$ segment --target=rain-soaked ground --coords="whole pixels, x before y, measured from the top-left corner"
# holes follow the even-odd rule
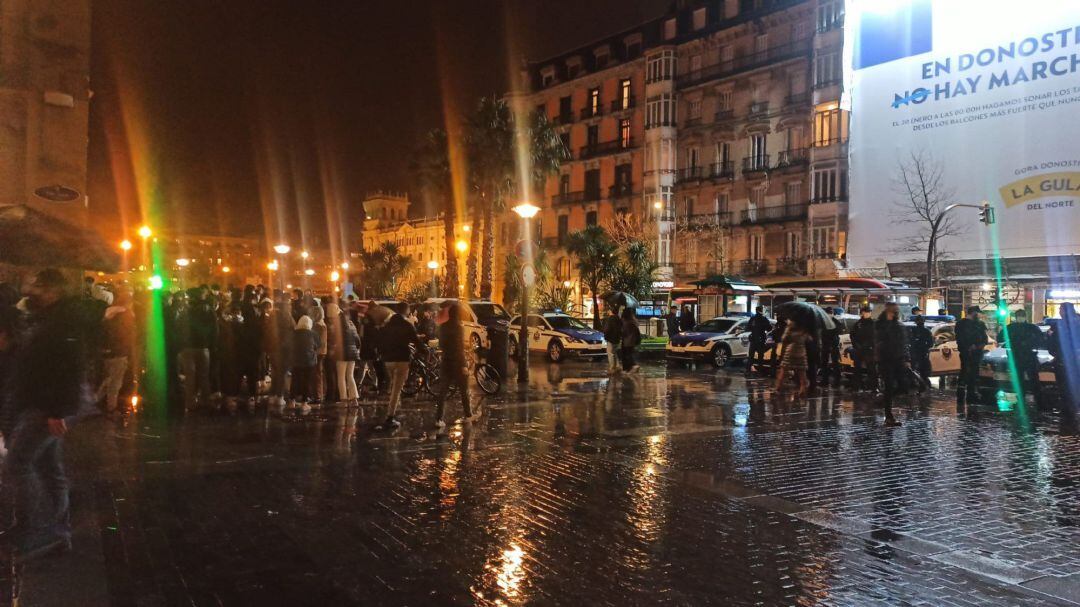
[[[263,410],[156,420],[145,415],[125,426],[94,420],[77,429],[69,442],[77,532],[75,553],[27,566],[21,577],[21,605],[639,605],[1035,605],[1080,603],[1080,438],[1059,434],[1053,415],[1040,419],[1014,411],[960,411],[943,392],[927,399],[901,398],[901,428],[887,429],[870,399],[833,390],[799,404],[774,397],[766,380],[744,381],[739,369],[718,371],[647,364],[640,375],[609,380],[599,363],[535,364],[529,390],[488,399],[485,418],[468,432],[455,423],[444,440],[425,432],[433,417],[430,399],[407,403],[405,426],[393,437],[371,433],[383,405],[282,419]]]

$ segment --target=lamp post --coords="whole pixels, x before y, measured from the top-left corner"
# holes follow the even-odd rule
[[[287,271],[287,265],[284,261],[286,255],[291,251],[291,247],[285,243],[280,243],[273,246],[273,250],[279,255],[281,255],[283,260],[280,265],[283,269],[279,273],[279,283],[282,291],[286,290],[285,283],[285,278],[283,274]],[[273,270],[278,271],[279,262],[275,259],[273,262],[275,266]]]
[[[181,282],[183,287],[186,288],[186,275],[184,271],[190,264],[191,260],[187,258],[179,258],[174,261],[180,270],[179,273],[183,280]]]
[[[528,334],[529,292],[530,282],[534,279],[535,271],[532,266],[533,261],[531,253],[532,247],[527,246],[522,272],[522,281],[520,315],[520,327],[518,341],[518,382],[527,386],[529,379],[529,351]],[[523,202],[512,209],[523,220],[522,225],[523,240],[530,240],[529,220],[539,212],[540,208],[528,202]]]
[[[431,260],[427,263],[427,267],[431,270],[431,297],[437,297],[436,282],[436,273],[440,264],[435,260]]]
[[[133,246],[130,240],[124,239],[119,243],[119,247],[122,251],[122,270],[126,272],[129,268],[128,255]]]

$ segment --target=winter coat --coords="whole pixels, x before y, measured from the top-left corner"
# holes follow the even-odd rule
[[[327,323],[327,355],[331,360],[340,361],[355,361],[359,360],[360,337],[354,324],[346,313],[338,313],[336,318]]]
[[[914,326],[910,331],[910,350],[913,357],[925,357],[934,346],[933,337],[931,331],[925,327]]]
[[[102,354],[104,358],[110,358],[133,355],[134,346],[135,317],[129,306],[110,306],[105,311],[103,323],[103,335]]]
[[[450,371],[459,372],[465,365],[464,329],[460,321],[447,321],[438,326],[438,334],[439,346],[442,352],[441,365],[445,372]]]
[[[886,320],[883,314],[875,324],[875,343],[874,350],[878,363],[887,363],[908,362],[910,358],[906,328],[897,320]]]
[[[603,335],[605,340],[609,343],[619,345],[622,340],[622,320],[616,316],[610,315],[605,320],[603,327]]]
[[[380,327],[378,339],[376,347],[381,358],[384,362],[406,362],[410,361],[412,353],[409,346],[414,345],[418,347],[423,347],[415,328],[404,316],[394,313],[384,326]]]
[[[622,329],[621,333],[622,337],[621,348],[635,348],[641,343],[641,334],[637,324],[636,320],[628,320],[624,319],[622,322]]]
[[[965,317],[957,322],[955,328],[957,344],[959,349],[963,352],[980,349],[984,348],[988,342],[987,332],[987,328],[984,322],[975,318]]]
[[[368,316],[361,316],[358,329],[360,340],[359,349],[360,359],[369,361],[376,360],[378,356],[377,344],[379,340],[380,329],[376,327]]]
[[[87,345],[100,326],[100,318],[88,318],[84,307],[76,299],[65,299],[44,310],[32,314],[29,319],[29,329],[16,355],[11,397],[16,414],[29,410],[36,410],[51,418],[62,418],[76,414],[84,401],[90,397],[88,378],[88,354]]]
[[[320,346],[318,333],[313,330],[310,317],[302,316],[299,320],[296,328],[293,332],[291,367],[308,368],[316,366],[318,350]]]
[[[679,317],[680,330],[684,332],[693,330],[693,329],[696,324],[696,320],[692,312],[684,311]]]
[[[768,319],[762,314],[755,313],[750,319],[747,324],[750,334],[750,340],[755,343],[760,344],[764,344],[767,340],[769,333],[772,329],[772,326]]]
[[[861,352],[873,352],[875,345],[875,323],[872,319],[860,318],[853,326],[851,330],[851,343],[855,350]]]
[[[1037,366],[1037,357],[1036,350],[1042,348],[1046,342],[1046,338],[1038,327],[1028,322],[1014,322],[1006,326],[999,334],[998,342],[1009,346],[1019,364],[1027,366]]]
[[[679,327],[678,316],[673,312],[669,312],[665,316],[666,329],[669,335],[676,335],[679,331]]]

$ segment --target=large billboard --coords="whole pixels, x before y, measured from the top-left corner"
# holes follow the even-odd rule
[[[948,214],[940,250],[952,258],[1016,257],[1080,253],[1080,0],[848,0],[845,30],[845,91],[842,105],[850,111],[850,226],[847,255],[850,268],[883,267],[886,261],[912,261],[926,258],[927,221],[916,219],[927,198],[939,209],[952,202],[977,205],[987,200],[993,207],[996,223],[990,228],[980,222],[978,209],[958,208]]]

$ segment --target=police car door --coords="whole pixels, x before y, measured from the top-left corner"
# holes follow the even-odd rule
[[[541,316],[535,315],[529,315],[528,320],[528,326],[530,350],[541,351],[546,351],[550,340],[550,331],[546,322]]]

